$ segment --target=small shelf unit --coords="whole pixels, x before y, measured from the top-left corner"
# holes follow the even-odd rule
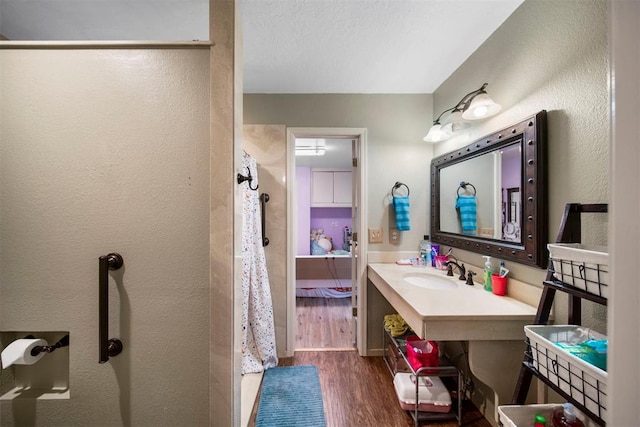
[[[558,384],[555,383],[536,368],[533,352],[532,345],[527,338],[527,348],[511,404],[518,405],[523,405],[526,399],[533,375],[569,402],[573,404],[594,422],[599,425],[605,426],[603,414],[606,410],[606,384],[597,381],[595,385],[586,383],[586,379],[577,377],[569,372],[569,382],[556,373]],[[599,294],[592,293],[556,279],[551,259],[546,278],[543,282],[543,290],[535,320],[535,325],[547,325],[556,291],[565,292],[568,296],[568,324],[577,326],[581,325],[581,302],[583,299],[607,306],[607,299],[603,296],[602,287],[607,285],[599,286]],[[608,209],[607,204],[566,204],[556,243],[581,243],[581,213],[606,213]],[[584,391],[587,386],[593,389],[591,395],[584,394],[581,399],[576,398],[576,390]],[[559,369],[555,360],[548,360],[552,363],[554,371]],[[547,355],[538,353],[537,357],[548,357]]]
[[[457,420],[458,426],[462,426],[462,376],[459,370],[454,366],[450,365],[448,361],[441,358],[439,362],[441,366],[435,367],[423,367],[417,370],[413,369],[407,358],[406,341],[403,339],[410,334],[406,334],[397,338],[392,336],[390,332],[383,325],[383,336],[384,354],[383,358],[393,378],[397,372],[409,372],[417,377],[422,376],[451,378],[453,380],[455,395],[452,395],[452,409],[448,413],[430,412],[419,411],[417,403],[414,410],[408,411],[414,420],[414,426],[418,427],[424,422],[430,421]],[[418,396],[419,390],[419,381],[416,381],[416,387],[415,391],[416,395],[415,401],[419,402]],[[448,392],[452,392],[451,387]]]

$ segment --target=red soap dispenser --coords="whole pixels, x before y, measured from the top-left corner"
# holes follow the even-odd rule
[[[566,403],[559,407],[554,410],[552,416],[552,423],[553,427],[585,427],[585,425],[582,421],[577,418],[575,411],[575,407],[570,403]]]

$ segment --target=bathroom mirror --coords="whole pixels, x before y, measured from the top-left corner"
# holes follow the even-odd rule
[[[467,146],[435,158],[431,161],[431,238],[433,242],[521,263],[546,268],[547,258],[546,246],[548,233],[545,154],[546,150],[546,111],[542,111],[514,125],[477,140]]]

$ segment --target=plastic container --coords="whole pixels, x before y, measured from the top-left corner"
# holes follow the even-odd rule
[[[422,339],[416,335],[411,335],[406,338],[406,347],[407,359],[414,371],[418,371],[420,368],[427,367],[439,367],[439,362],[438,347],[436,342]],[[428,369],[423,373],[432,373]]]
[[[432,267],[436,267],[436,257],[439,256],[440,250],[440,246],[436,244],[431,243],[430,247],[431,251],[431,265]]]
[[[524,327],[526,337],[529,338],[533,362],[533,366],[539,373],[590,411],[602,419],[606,419],[607,372],[577,357],[555,343],[572,342],[578,335],[585,339],[606,340],[606,336],[584,327],[572,325],[529,325]]]
[[[552,423],[553,427],[585,427],[585,424],[581,420],[577,418],[575,407],[570,403],[564,403],[561,407],[557,408],[553,411],[552,418]]]
[[[529,427],[534,426],[536,416],[543,416],[546,420],[546,427],[550,427],[553,410],[561,406],[554,404],[535,404],[531,405],[508,405],[498,406],[499,421],[501,422],[504,427]]]
[[[447,268],[446,264],[450,258],[446,255],[436,255],[435,260],[435,267],[438,269],[442,270],[446,270]]]
[[[493,294],[500,296],[506,295],[508,277],[502,277],[498,274],[491,274],[491,286]]]
[[[428,412],[437,412],[446,413],[450,411],[452,404],[450,394],[439,377],[418,376],[418,410]],[[408,373],[397,373],[394,377],[394,386],[401,408],[410,411],[415,409],[416,399],[416,376]]]
[[[492,290],[492,286],[491,277],[493,273],[492,268],[491,257],[489,256],[484,256],[482,257],[486,259],[486,261],[484,265],[485,266],[483,272],[483,281],[484,289],[487,291],[491,292]]]
[[[432,252],[431,243],[429,239],[429,235],[424,235],[424,239],[420,241],[419,246],[421,264],[428,266],[432,264]]]

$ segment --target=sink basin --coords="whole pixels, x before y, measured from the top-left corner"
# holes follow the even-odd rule
[[[428,289],[437,290],[442,290],[453,289],[457,288],[457,284],[453,281],[449,279],[435,275],[426,273],[409,273],[404,275],[403,274],[403,279],[408,283],[416,286]]]

